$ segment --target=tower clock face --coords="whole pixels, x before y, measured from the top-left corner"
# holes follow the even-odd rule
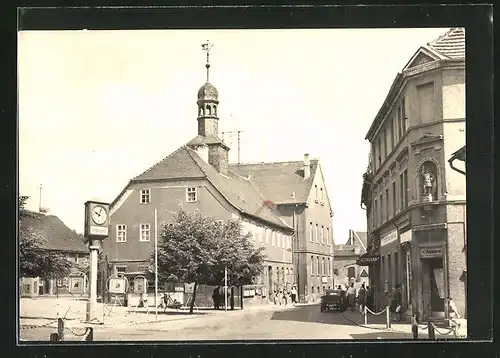
[[[93,221],[98,225],[101,225],[105,223],[107,219],[107,215],[108,215],[106,210],[103,206],[97,205],[92,210],[91,216]]]

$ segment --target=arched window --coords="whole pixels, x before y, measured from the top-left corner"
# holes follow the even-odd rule
[[[216,117],[217,115],[217,107],[215,104],[213,107],[213,113]]]
[[[207,115],[211,115],[211,107],[212,106],[208,105],[206,106],[207,114]]]

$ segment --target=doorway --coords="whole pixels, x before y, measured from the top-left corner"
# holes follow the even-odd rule
[[[431,258],[427,259],[422,259],[423,283],[424,316],[440,318],[444,317],[445,297],[445,290],[443,266],[442,258]]]

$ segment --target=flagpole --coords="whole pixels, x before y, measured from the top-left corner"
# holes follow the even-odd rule
[[[158,249],[157,228],[157,209],[155,209],[154,215],[155,235],[155,320],[158,320],[158,305],[157,301],[158,293]]]
[[[225,297],[225,311],[227,311],[227,267],[226,265],[224,273],[225,287],[224,295]]]

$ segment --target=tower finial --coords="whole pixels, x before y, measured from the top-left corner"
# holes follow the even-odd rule
[[[209,80],[209,70],[210,66],[209,59],[209,55],[210,51],[213,46],[214,45],[210,43],[208,39],[207,42],[201,45],[202,46],[202,50],[206,52],[207,60],[206,66],[205,66],[207,70],[207,79],[206,81],[208,84]]]

